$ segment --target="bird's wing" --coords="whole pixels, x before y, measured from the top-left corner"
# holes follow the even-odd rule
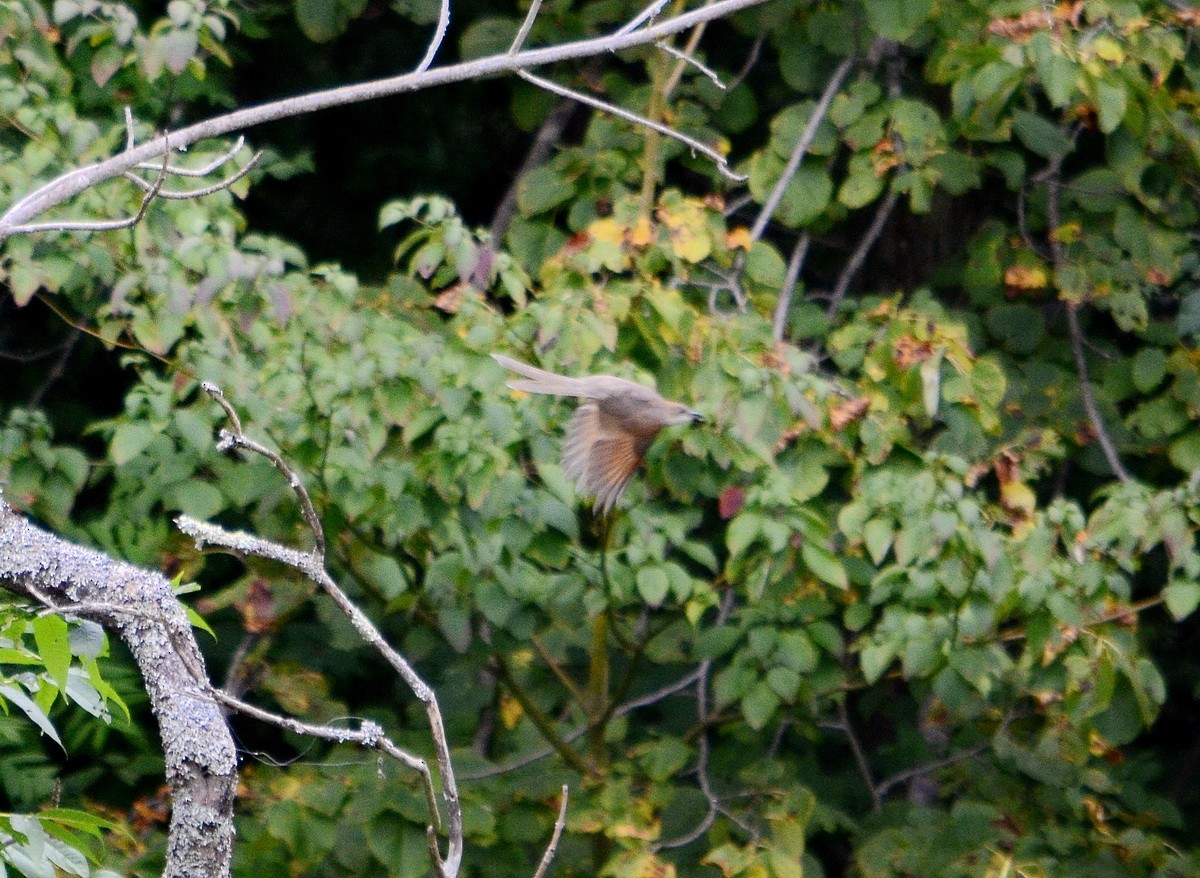
[[[524,363],[502,354],[493,353],[492,357],[502,366],[525,377],[507,381],[507,387],[533,393],[603,399],[615,394],[635,390],[645,392],[646,387],[616,376],[600,375],[577,378],[559,375]]]
[[[648,443],[644,438],[615,427],[601,412],[597,404],[589,401],[580,405],[573,415],[568,429],[563,458],[564,472],[575,482],[579,490],[594,497],[596,511],[606,514],[612,509],[641,462]]]

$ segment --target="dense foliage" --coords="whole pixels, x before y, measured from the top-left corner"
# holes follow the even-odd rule
[[[212,442],[222,417],[198,382],[216,381],[254,434],[272,443],[305,475],[330,538],[335,572],[439,692],[463,781],[469,875],[529,875],[551,830],[559,785],[573,789],[556,875],[1181,876],[1198,874],[1195,611],[1200,602],[1200,261],[1195,253],[1200,152],[1200,11],[1155,2],[770,2],[711,28],[698,49],[729,89],[671,55],[646,51],[557,76],[728,151],[749,180],[737,187],[676,141],[601,114],[583,119],[519,185],[516,218],[494,242],[444,197],[409,192],[380,206],[378,250],[395,245],[395,271],[380,280],[309,260],[303,247],[249,226],[236,200],[265,175],[289,178],[306,162],[269,153],[262,172],[201,200],[157,200],[135,229],[110,234],[38,233],[5,242],[0,457],[4,497],[56,531],[203,586],[196,606],[215,630],[210,661],[263,704],[316,721],[370,716],[413,751],[429,752],[424,716],[327,602],[289,570],[199,554],[170,524],[179,511],[307,546],[294,495],[267,463],[221,455]],[[277,8],[172,0],[163,19],[118,2],[7,0],[0,5],[0,202],[124,144],[127,103],[142,134],[235,102],[240,60],[294,36]],[[136,682],[89,627],[7,609],[0,623],[0,767],[9,810],[66,809],[0,821],[1,859],[23,875],[88,874],[82,835],[126,825],[91,861],[150,875],[162,850],[156,745]],[[414,778],[348,747],[329,749],[236,720],[247,753],[235,869],[238,875],[426,875],[425,804]],[[594,520],[557,463],[568,403],[507,391],[497,349],[566,373],[614,372],[650,383],[706,414],[706,426],[665,431],[611,521]],[[334,40],[363,15],[430,21],[430,8],[303,0],[293,10],[306,40]],[[543,43],[598,32],[632,16],[636,5],[548,3],[530,40]],[[754,225],[835,68],[855,58],[763,234]],[[524,11],[505,8],[473,21],[457,35],[463,56],[506,49]],[[70,214],[113,218],[135,211],[142,193],[118,181],[80,196]],[[514,125],[532,129],[551,105],[524,82],[510,84]],[[858,274],[846,271],[877,215],[884,232]]]

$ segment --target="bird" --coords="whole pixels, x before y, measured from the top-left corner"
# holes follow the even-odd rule
[[[704,422],[703,415],[678,402],[667,400],[654,389],[616,376],[596,375],[576,378],[555,374],[494,352],[495,362],[524,377],[506,382],[509,388],[539,394],[582,398],[569,423],[562,459],[563,469],[579,491],[592,497],[596,514],[605,516],[610,513],[643,460],[647,450],[660,431],[667,426]]]

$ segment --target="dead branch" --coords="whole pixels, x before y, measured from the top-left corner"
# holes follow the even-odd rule
[[[0,240],[17,233],[29,231],[32,220],[100,182],[111,179],[155,157],[208,138],[225,136],[264,123],[334,107],[461,81],[476,79],[655,43],[665,37],[761,3],[767,0],[718,0],[711,5],[667,18],[653,25],[622,30],[608,35],[557,45],[514,52],[403,74],[394,77],[304,94],[216,116],[153,139],[106,160],[67,172],[24,197],[0,216]]]
[[[835,315],[853,280],[864,263],[867,256],[881,234],[898,201],[898,193],[892,190],[880,204],[870,226],[859,242],[854,252],[840,274],[828,302],[826,312],[831,318]]]
[[[637,125],[645,127],[683,143],[695,152],[700,152],[713,161],[722,175],[736,182],[741,182],[748,178],[744,175],[737,174],[729,168],[727,158],[713,148],[677,130],[642,115],[543,78],[524,70],[518,70],[517,75],[535,85],[560,96],[570,98],[600,111],[611,114]]]
[[[1102,417],[1091,385],[1084,346],[1084,338],[1078,315],[1079,302],[1066,301],[1066,316],[1071,348],[1076,368],[1082,402],[1103,454],[1113,473],[1121,482],[1128,483],[1132,480],[1121,459]],[[1057,233],[1062,224],[1061,213],[1061,178],[1062,156],[1052,161],[1044,173],[1048,189],[1046,209],[1049,241],[1054,271],[1058,277],[1066,267],[1066,255],[1064,246]]]
[[[172,804],[164,878],[228,878],[233,836],[232,810],[237,783],[235,747],[218,703],[196,680],[204,677],[204,662],[183,609],[165,576],[111,558],[94,549],[77,546],[30,524],[0,500],[0,587],[53,607],[54,611],[90,617],[116,632],[130,649],[142,673],[160,731]]]
[[[804,156],[810,148],[820,124],[824,119],[833,100],[855,63],[855,59],[851,57],[846,59],[835,69],[811,114],[808,121],[791,153],[782,173],[761,209],[749,232],[753,241],[759,240],[779,205],[788,186],[797,172]]]
[[[801,236],[794,247],[790,256],[784,279],[773,317],[773,340],[778,343],[783,340],[785,334],[787,317],[790,309],[793,296],[811,240],[810,234],[806,231]]]
[[[431,811],[430,838],[437,874],[443,878],[455,878],[460,868],[463,850],[463,831],[462,814],[449,745],[436,695],[406,659],[390,645],[363,611],[357,607],[331,577],[325,567],[325,539],[320,521],[298,474],[276,453],[245,435],[239,418],[218,387],[206,381],[202,388],[223,408],[234,428],[221,431],[218,447],[223,450],[236,448],[266,457],[284,476],[298,497],[306,522],[313,534],[315,545],[312,551],[302,552],[244,532],[234,532],[184,516],[175,519],[177,526],[201,548],[207,545],[225,549],[239,555],[251,555],[276,561],[297,570],[326,593],[346,616],[363,639],[389,663],[425,708],[439,769],[441,792],[447,808],[448,846],[444,858],[436,842],[436,827],[440,826],[440,811],[436,807]]]

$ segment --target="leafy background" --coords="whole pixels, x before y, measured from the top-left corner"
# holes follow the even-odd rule
[[[283,569],[197,553],[169,522],[179,511],[303,546],[306,535],[289,491],[268,465],[216,453],[220,414],[197,385],[217,381],[249,426],[303,471],[329,534],[336,574],[438,690],[463,779],[469,874],[529,875],[549,834],[560,784],[573,789],[557,873],[617,876],[1196,875],[1196,815],[1200,470],[1200,263],[1196,259],[1200,12],[1164,3],[771,2],[708,28],[699,51],[731,89],[650,50],[554,71],[556,77],[726,149],[749,182],[733,186],[685,148],[608,117],[576,111],[551,154],[517,185],[515,217],[496,241],[485,230],[553,100],[519,81],[496,80],[336,111],[249,132],[269,156],[250,178],[202,200],[156,202],[139,227],[113,234],[46,233],[5,242],[0,316],[0,476],[6,499],[57,532],[203,587],[190,598],[217,635],[206,644],[214,674],[266,705],[317,721],[368,716],[423,753],[423,715],[325,601]],[[0,10],[0,191],[8,204],[58,172],[120,149],[129,104],[142,134],[252,101],[405,69],[421,54],[435,9],[424,3],[168,4],[9,1]],[[1,776],[11,844],[0,856],[21,874],[156,873],[163,844],[161,769],[150,718],[127,659],[92,632],[11,609],[0,622]],[[237,875],[425,875],[423,798],[413,779],[352,749],[325,748],[235,719],[244,756]],[[609,527],[581,505],[556,462],[568,405],[506,391],[494,349],[567,372],[619,371],[705,412],[708,426],[664,434]],[[457,6],[446,59],[505,48],[524,9]],[[637,11],[614,3],[548,3],[530,40],[543,43],[605,31]],[[751,231],[832,72],[848,56],[856,59],[763,235]],[[137,207],[138,192],[115,182],[78,198],[70,215],[120,216]],[[773,322],[798,240],[810,243],[778,340]],[[857,274],[845,269],[882,210],[883,230]],[[1119,478],[1101,448],[1101,424],[1130,478]],[[1070,317],[1079,320],[1086,386],[1072,344]],[[225,147],[215,143],[186,157],[198,166]]]

